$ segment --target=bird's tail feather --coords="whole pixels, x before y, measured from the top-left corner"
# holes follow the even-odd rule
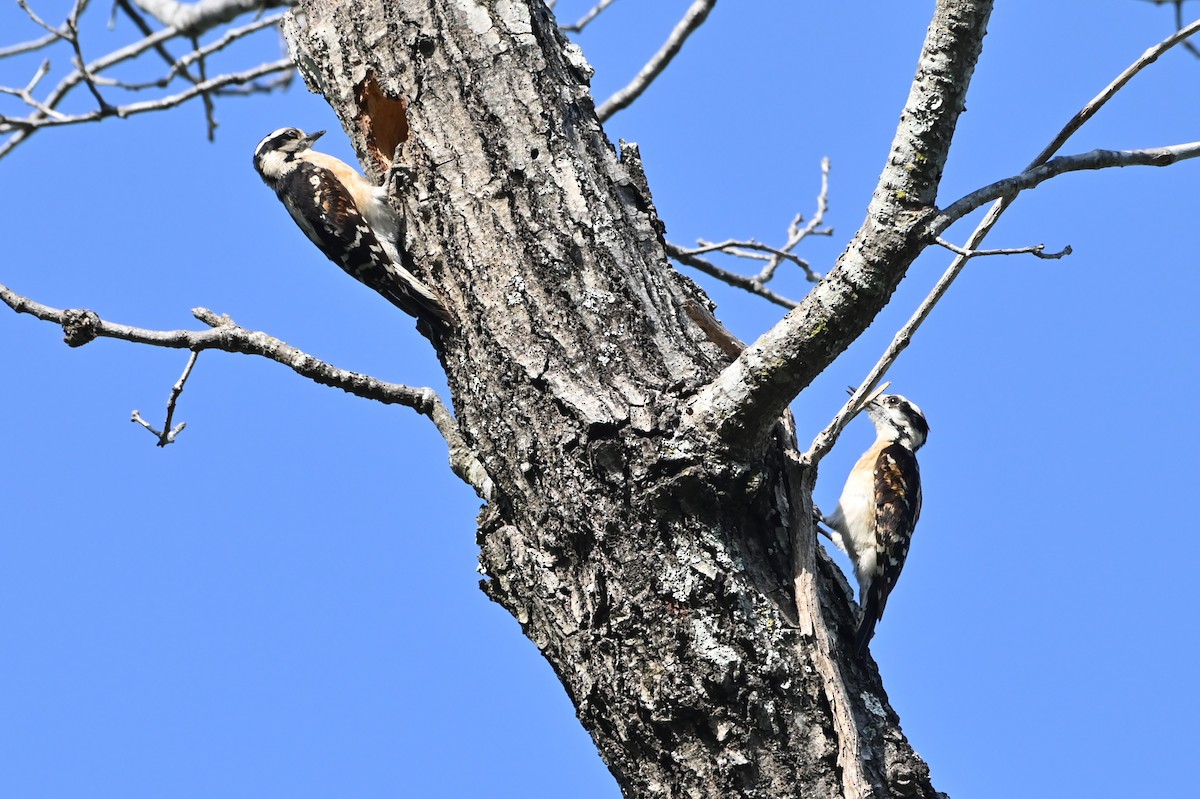
[[[857,657],[861,658],[865,656],[868,644],[873,636],[876,624],[880,616],[879,599],[876,591],[869,590],[861,610],[861,614],[855,633],[854,649]]]

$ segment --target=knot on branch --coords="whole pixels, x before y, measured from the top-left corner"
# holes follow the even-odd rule
[[[85,345],[96,338],[101,321],[98,315],[94,311],[83,309],[68,309],[63,312],[62,323],[65,343],[72,348]]]

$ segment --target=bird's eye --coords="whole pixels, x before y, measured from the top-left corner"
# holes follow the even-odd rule
[[[895,406],[899,404],[899,399],[896,395],[892,395],[887,398],[887,403],[890,405]]]

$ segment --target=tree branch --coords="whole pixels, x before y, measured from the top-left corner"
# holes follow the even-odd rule
[[[177,401],[182,392],[199,356],[199,351],[192,351],[181,376],[173,386],[168,400],[165,420],[161,431],[157,430],[142,418],[138,410],[132,410],[131,421],[140,425],[157,438],[157,446],[164,447],[174,442],[179,434],[186,428],[186,422],[181,422],[178,426],[172,427],[172,423]]]
[[[761,283],[766,283],[773,277],[775,269],[771,265],[789,261],[801,268],[809,282],[819,282],[821,276],[813,270],[807,261],[786,250],[761,243],[752,239],[748,240],[730,240],[718,243],[700,241],[698,247],[687,250],[688,255],[697,255],[717,251],[738,257],[768,261],[768,267],[754,279]]]
[[[755,278],[746,277],[719,267],[704,259],[692,254],[687,250],[669,242],[665,242],[664,247],[667,255],[672,258],[726,283],[762,297],[776,304],[789,309],[797,306],[796,302],[765,287]]]
[[[1200,20],[1196,20],[1167,37],[1156,45],[1148,49],[1068,121],[1056,136],[1031,163],[1028,169],[1043,163],[1053,156],[1078,129],[1089,120],[1121,89],[1139,72],[1156,61],[1158,57],[1200,30]]]
[[[67,344],[75,348],[101,337],[169,348],[188,349],[195,353],[210,349],[263,357],[280,363],[314,382],[339,389],[363,398],[408,407],[429,418],[437,428],[449,447],[451,469],[462,479],[474,488],[483,499],[490,499],[493,489],[491,479],[464,439],[456,421],[433,389],[386,382],[361,374],[337,368],[265,333],[242,328],[226,315],[218,315],[205,308],[194,309],[192,315],[209,326],[209,330],[150,330],[106,321],[90,310],[58,309],[36,302],[0,284],[0,300],[14,310],[62,326]]]
[[[605,10],[612,4],[613,0],[599,0],[599,2],[574,24],[559,27],[565,33],[581,33],[587,25],[593,21]],[[549,8],[553,8],[553,4],[549,4]]]
[[[779,266],[785,261],[791,261],[801,268],[810,282],[819,282],[822,276],[813,270],[808,262],[791,252],[809,235],[831,236],[834,229],[820,226],[828,209],[828,197],[830,160],[823,157],[821,164],[822,178],[814,215],[806,224],[803,214],[797,214],[789,224],[787,242],[778,249],[752,240],[745,241],[731,240],[714,244],[701,241],[698,248],[683,248],[668,242],[666,248],[668,256],[728,284],[765,298],[790,310],[799,304],[766,288],[766,284],[773,278]],[[737,257],[768,262],[755,277],[747,277],[718,266],[698,255],[714,251]]]
[[[1200,141],[1163,147],[1123,151],[1097,149],[1086,153],[1059,157],[1014,176],[1000,180],[974,191],[953,203],[930,220],[927,226],[929,238],[939,235],[954,222],[992,200],[1012,198],[1022,191],[1030,189],[1051,178],[1069,172],[1131,166],[1165,166],[1200,156]]]
[[[664,44],[627,86],[616,92],[596,110],[597,117],[603,122],[616,113],[632,104],[653,82],[665,69],[678,53],[690,35],[701,26],[716,3],[716,0],[695,0],[676,26]]]
[[[123,118],[143,113],[172,108],[205,93],[228,86],[246,84],[264,76],[293,69],[293,63],[289,57],[241,72],[222,75],[196,84],[181,92],[154,100],[127,104],[75,115],[58,115],[52,118],[15,118],[0,116],[0,132],[18,131],[27,133],[40,128],[92,122],[111,116]],[[15,144],[12,137],[0,147],[0,158],[10,151]]]
[[[61,29],[52,28],[30,11],[30,17],[37,24],[51,32],[51,36],[38,42],[65,41],[73,48],[75,70],[63,77],[43,99],[33,97],[31,88],[0,87],[1,92],[19,97],[33,110],[25,117],[0,116],[0,133],[11,133],[0,145],[1,158],[39,129],[58,125],[97,121],[112,116],[124,116],[170,108],[199,96],[205,100],[210,132],[215,125],[211,110],[211,96],[229,93],[227,87],[255,81],[258,77],[290,71],[290,61],[282,60],[248,71],[204,79],[203,62],[206,56],[219,51],[238,39],[278,22],[283,14],[256,20],[246,25],[228,31],[218,41],[202,46],[193,46],[193,51],[176,60],[163,46],[166,42],[185,35],[182,30],[171,28],[150,34],[148,24],[123,0],[119,0],[119,7],[123,7],[145,36],[141,39],[93,61],[84,63],[76,30],[79,15],[86,4],[78,1]],[[171,66],[166,76],[150,83],[134,84],[102,77],[104,71],[140,55],[150,49],[157,51]],[[193,84],[190,90],[156,101],[113,107],[105,101],[98,87],[106,84],[132,90],[167,85],[180,73]],[[87,86],[100,106],[90,113],[62,114],[55,110],[68,94],[82,83]],[[201,64],[201,77],[193,77],[186,68],[197,61]],[[33,49],[28,43],[9,50]],[[253,90],[262,90],[263,84],[251,83]]]
[[[164,25],[188,36],[195,36],[234,19],[245,13],[295,5],[295,0],[203,0],[189,4],[181,3],[174,0],[134,0],[139,7]]]
[[[0,58],[8,57],[38,50],[56,42],[60,40],[65,31],[59,30],[54,30],[45,36],[37,39],[0,48]]]
[[[1061,250],[1056,252],[1046,253],[1044,244],[1015,248],[988,249],[984,250],[962,248],[939,237],[934,240],[938,245],[958,255],[968,258],[1005,255],[1031,254],[1040,259],[1055,260],[1071,255],[1073,251],[1069,244]]]
[[[1181,30],[1184,28],[1183,15],[1183,4],[1184,0],[1174,0],[1174,17],[1177,30]],[[1200,58],[1200,49],[1190,42],[1183,42],[1183,47],[1195,57]]]
[[[802,214],[798,214],[789,227],[788,240],[781,249],[784,253],[789,253],[810,235],[832,236],[833,232],[831,227],[821,228],[828,206],[830,159],[824,156],[821,161],[821,184],[816,203],[816,210],[812,218],[805,224],[801,225],[804,221]],[[771,259],[756,278],[763,283],[769,282],[782,262],[782,257],[778,256]],[[813,282],[819,281],[822,276],[809,270],[805,264],[806,277]]]
[[[751,346],[695,397],[680,434],[715,439],[738,451],[757,450],[788,403],[865,329],[888,300],[907,269],[925,245],[925,222],[933,214],[937,188],[982,42],[992,5],[991,0],[939,0],[898,129],[864,223],[832,272],[795,309]]]

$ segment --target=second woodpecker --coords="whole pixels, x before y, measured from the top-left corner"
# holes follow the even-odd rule
[[[273,189],[298,226],[323,253],[346,272],[389,300],[392,304],[436,329],[451,322],[450,316],[433,291],[408,270],[413,265],[404,243],[404,221],[389,204],[386,189],[372,184],[356,170],[335,157],[312,150],[312,145],[325,131],[307,134],[295,128],[280,128],[264,138],[255,149],[254,166],[264,181]]]
[[[921,509],[922,499],[920,475],[915,453],[925,442],[930,428],[919,407],[901,395],[880,394],[864,407],[876,429],[876,440],[852,468],[834,512],[824,522],[834,530],[833,542],[846,552],[853,564],[859,588],[860,617],[856,628],[854,647],[860,657],[864,654],[904,564]]]

